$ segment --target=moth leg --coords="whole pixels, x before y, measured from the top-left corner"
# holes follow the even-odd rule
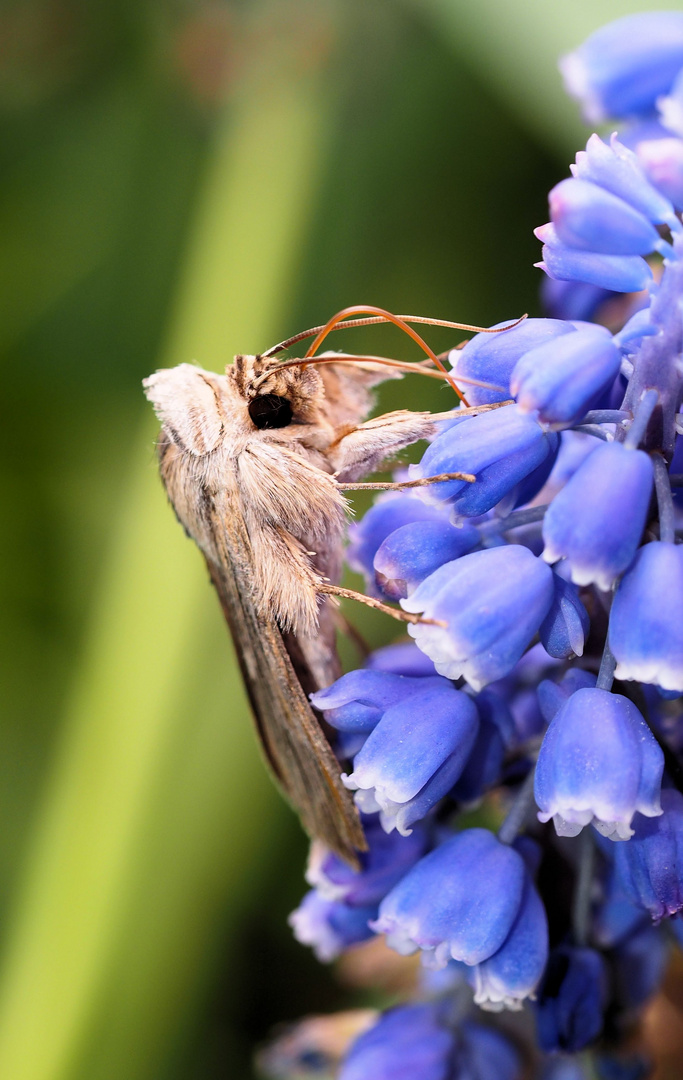
[[[357,426],[343,428],[338,431],[337,439],[326,453],[334,473],[341,483],[354,481],[378,469],[386,459],[405,447],[435,434],[435,428],[430,414],[403,410],[379,416]]]
[[[412,624],[425,624],[446,627],[446,623],[437,620],[425,619],[418,615],[405,612],[399,609],[393,608],[375,599],[355,591],[327,583],[320,583],[315,590],[320,593],[355,600],[391,616],[399,621]]]
[[[455,472],[440,474],[430,477],[407,481],[387,482],[375,482],[365,483],[361,482],[351,483],[339,483],[338,487],[342,490],[399,490],[417,488],[430,485],[436,483],[454,480],[460,480],[468,482],[475,482],[476,476],[470,473]]]

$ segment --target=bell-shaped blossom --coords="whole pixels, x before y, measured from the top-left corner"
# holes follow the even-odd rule
[[[644,171],[653,185],[663,193],[679,211],[683,206],[683,141],[679,138],[664,138],[643,140],[637,144],[637,154]]]
[[[617,376],[621,365],[621,354],[608,330],[598,325],[587,325],[571,334],[537,347],[524,354],[517,363],[511,375],[510,386],[521,412],[535,414],[542,423],[557,428],[568,427],[580,420]]]
[[[517,484],[511,491],[503,504],[497,508],[497,512],[505,514],[509,505],[510,510],[526,506],[536,499],[547,483],[556,463],[561,443],[561,437],[558,433],[557,438],[551,438],[549,453],[543,462]],[[526,527],[527,531],[537,527],[537,523]],[[517,538],[525,534],[523,530],[515,534]],[[524,541],[519,540],[527,546],[532,546]]]
[[[429,487],[429,497],[449,502],[457,515],[478,516],[492,508],[525,477],[544,461],[555,445],[556,435],[545,432],[534,418],[523,414],[513,404],[465,419],[436,438],[428,448],[419,464],[410,467],[411,477],[422,478],[449,472],[468,472],[476,475],[475,483],[455,480],[442,482]]]
[[[624,200],[653,223],[668,224],[676,230],[680,227],[670,201],[648,181],[638,156],[613,135],[608,146],[596,133],[588,139],[585,151],[580,151],[576,157],[576,164],[571,167],[572,175],[578,179],[592,182]]]
[[[683,12],[661,11],[628,15],[602,27],[589,36],[579,48],[562,59],[560,66],[568,92],[581,101],[586,119],[598,124],[610,118],[628,118],[651,113],[659,96],[668,92],[683,64]]]
[[[634,832],[628,844],[619,845],[615,855],[615,864],[622,888],[632,903],[647,910],[655,921],[683,912],[683,797],[678,791],[666,789],[661,792],[662,815],[652,819],[636,816],[633,825]]]
[[[446,679],[423,680],[418,692],[388,708],[355,757],[350,775],[341,775],[345,785],[356,793],[355,800],[360,809],[368,813],[380,810],[382,826],[388,832],[395,828],[407,836],[413,823],[421,819],[451,788],[461,773],[477,735],[479,721],[476,707],[470,697],[454,688]]]
[[[510,398],[509,387],[510,374],[520,357],[529,350],[573,331],[574,327],[563,318],[527,318],[516,326],[501,333],[480,333],[473,336],[462,349],[453,349],[448,358],[454,375],[480,380],[503,388],[499,391],[476,386],[469,386],[466,394],[472,406],[505,401]],[[509,325],[511,320],[495,324],[494,330]]]
[[[626,840],[632,835],[631,821],[636,811],[650,818],[661,814],[660,791],[663,766],[663,754],[637,707],[625,697],[596,688],[585,688],[575,692],[553,718],[542,743],[535,774],[535,797],[539,810],[538,818],[543,822],[553,818],[558,835],[574,836],[592,822],[601,834],[615,840]]]
[[[576,587],[556,573],[553,580],[554,586],[554,597],[550,608],[539,629],[540,640],[549,655],[558,659],[567,659],[583,655],[584,642],[589,630],[590,622],[588,614],[580,598]]]
[[[312,947],[318,961],[329,962],[335,959],[347,948],[371,938],[374,934],[369,924],[377,915],[377,904],[364,907],[353,907],[342,902],[324,899],[315,889],[306,894],[299,907],[290,915],[288,921],[298,942]]]
[[[441,1019],[441,1010],[437,1002],[425,1002],[399,1006],[381,1015],[377,1022],[355,1040],[344,1058],[337,1080],[395,1080],[399,1077],[418,1077],[422,1080],[451,1080],[451,1067],[456,1045],[454,1031]]]
[[[471,803],[479,799],[485,791],[499,781],[506,752],[515,742],[515,723],[507,704],[501,696],[489,690],[484,690],[476,696],[475,700],[480,722],[477,736],[462,773],[451,792],[452,797],[464,803]]]
[[[446,520],[414,522],[403,526],[393,532],[383,541],[374,558],[375,581],[381,592],[390,599],[397,600],[407,597],[424,579],[446,562],[452,561],[470,551],[480,543],[480,535],[474,527],[466,524],[458,528]]]
[[[580,689],[596,687],[596,677],[593,673],[577,668],[570,668],[563,676],[559,683],[547,678],[539,683],[537,691],[539,705],[545,721],[549,724],[560,709],[574,692]]]
[[[414,642],[400,642],[395,644],[382,647],[372,652],[366,662],[366,668],[377,671],[382,671],[412,677],[424,677],[436,675],[433,663],[418,648]]]
[[[632,565],[622,578],[616,593],[610,615],[609,639],[612,651],[617,660],[616,678],[657,684],[666,690],[683,692],[683,546],[662,542],[652,542],[641,548]]]
[[[516,1010],[520,1009],[524,1000],[534,993],[542,977],[548,959],[548,924],[544,906],[529,876],[527,875],[519,910],[503,945],[489,958],[475,966],[470,979],[475,991],[474,1002],[489,1011],[499,1011],[505,1008]]]
[[[637,292],[646,288],[652,280],[652,273],[645,259],[638,255],[625,255],[603,254],[593,251],[581,250],[563,243],[557,233],[553,224],[549,223],[535,229],[534,233],[543,244],[542,261],[534,265],[544,270],[550,278],[563,281],[578,281],[616,292]]]
[[[379,497],[360,521],[349,526],[349,545],[346,552],[346,560],[351,568],[364,575],[368,592],[372,595],[382,596],[376,587],[373,559],[382,542],[395,530],[411,522],[443,520],[444,514],[437,506],[428,503],[416,495],[400,492],[387,492]]]
[[[407,630],[425,653],[432,659],[439,674],[453,680],[463,676],[476,691],[489,683],[506,675],[521,657],[550,609],[554,594],[554,580],[549,568],[526,548],[518,545],[506,545],[467,555],[442,567],[425,580],[409,598],[400,602],[404,609],[446,625],[415,624]]]
[[[646,522],[653,484],[653,468],[649,456],[641,451],[628,449],[622,443],[602,443],[581,465],[550,505],[543,522],[544,551],[542,556],[549,564],[566,557],[574,584],[582,586],[594,583],[606,591],[634,559]]]
[[[350,907],[366,907],[378,904],[388,892],[425,853],[429,846],[429,836],[424,828],[417,825],[409,836],[404,837],[396,832],[386,834],[375,816],[365,816],[363,823],[369,850],[359,853],[360,870],[356,871],[345,861],[318,840],[312,842],[305,879],[324,900],[342,901]]]
[[[498,1080],[518,1080],[521,1075],[521,1062],[519,1052],[502,1032],[466,1020],[458,1030],[458,1045],[457,1068],[452,1080],[490,1080],[494,1077]]]
[[[557,184],[549,193],[551,218],[560,242],[571,248],[608,255],[621,256],[642,256],[661,249],[663,244],[670,248],[647,218],[623,199],[589,180],[569,178]]]
[[[546,1052],[576,1053],[592,1043],[601,1033],[607,992],[607,974],[604,961],[600,953],[592,949],[561,946],[551,952],[543,980],[539,988],[535,1009],[539,1046]]]
[[[421,859],[381,902],[378,917],[372,926],[376,932],[386,934],[388,945],[405,956],[420,949],[429,966],[444,967],[451,958],[473,965],[484,962],[503,946],[519,914],[525,895],[527,872],[522,857],[514,848],[504,845],[488,830],[473,827],[454,835]]]
[[[449,687],[447,681],[433,674],[425,679],[400,675],[380,670],[357,669],[343,675],[330,686],[311,695],[311,701],[314,707],[323,713],[327,722],[340,731],[368,733],[374,728],[388,708],[416,693],[421,693],[428,686]]]

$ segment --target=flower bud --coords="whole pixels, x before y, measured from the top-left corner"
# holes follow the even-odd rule
[[[441,1021],[439,1005],[435,1001],[415,1004],[402,1005],[383,1014],[377,1023],[355,1040],[341,1065],[338,1080],[394,1080],[401,1075],[415,1077],[421,1080],[445,1080],[450,1074],[450,1065],[455,1053],[455,1037],[453,1031]]]
[[[601,689],[586,688],[576,691],[554,717],[545,735],[538,758],[535,777],[535,798],[540,811],[538,817],[543,823],[553,817],[558,835],[576,836],[584,826],[592,822],[600,833],[614,840],[626,840],[632,835],[631,820],[636,811],[651,818],[661,814],[660,795],[663,755],[640,712],[628,699]]]
[[[448,481],[432,485],[429,490],[430,498],[451,502],[456,514],[466,516],[479,516],[493,507],[522,480],[544,461],[550,452],[555,449],[557,436],[544,432],[536,420],[521,413],[513,404],[465,419],[436,438],[428,448],[419,464],[410,467],[410,476],[422,478],[449,472],[463,471],[476,474],[476,482]]]
[[[683,691],[683,547],[664,542],[653,542],[642,547],[619,584],[610,614],[609,639],[612,651],[617,660],[616,677],[657,684],[666,690]]]
[[[580,151],[576,157],[576,164],[571,167],[572,174],[578,179],[592,182],[624,200],[654,224],[668,224],[675,229],[680,228],[670,201],[648,181],[638,156],[613,135],[608,146],[597,134],[593,134],[588,140],[585,151]]]
[[[557,427],[568,427],[578,422],[612,383],[620,371],[621,355],[608,330],[598,325],[588,325],[579,330],[533,349],[522,356],[513,370],[510,382],[511,390],[522,412],[536,414],[541,423]]]
[[[543,522],[544,558],[549,564],[566,557],[574,584],[584,586],[595,583],[603,590],[608,590],[616,578],[625,571],[635,557],[646,522],[653,485],[653,468],[649,456],[641,451],[628,449],[622,443],[603,443],[587,457],[551,503]]]
[[[652,273],[645,259],[637,255],[613,255],[581,250],[562,243],[553,225],[549,223],[534,230],[535,235],[543,243],[542,262],[534,264],[544,270],[549,277],[557,280],[582,282],[615,292],[637,292],[647,287],[652,280]]]
[[[526,548],[518,545],[506,545],[467,555],[443,566],[424,581],[409,598],[401,601],[401,606],[406,610],[447,624],[443,626],[422,623],[410,626],[408,631],[425,653],[433,660],[437,671],[449,679],[464,677],[475,690],[480,690],[490,682],[507,674],[521,657],[549,610],[554,596],[554,578],[548,568]]]
[[[587,611],[580,599],[577,589],[558,574],[554,574],[555,594],[549,611],[539,629],[540,640],[549,655],[558,659],[567,659],[583,655],[584,642],[589,630],[590,623]]]
[[[667,916],[674,916],[683,910],[683,796],[677,791],[668,789],[661,792],[662,816],[650,819],[639,816],[635,818],[633,835],[627,844],[618,845],[615,855],[615,862],[620,884],[629,900],[636,905],[648,911],[653,920],[658,921]]]
[[[374,556],[375,582],[383,594],[394,601],[405,598],[428,576],[446,562],[453,561],[480,544],[480,536],[475,528],[467,524],[459,528],[445,520],[414,522],[398,528],[385,539]]]
[[[591,34],[577,50],[561,59],[560,66],[567,91],[581,101],[586,119],[599,124],[610,118],[625,118],[652,113],[658,97],[668,91],[683,65],[683,12],[662,11],[629,15],[609,23]]]
[[[660,248],[662,241],[657,231],[647,218],[625,201],[591,181],[570,178],[560,182],[549,193],[551,216],[558,237],[563,244],[579,250],[617,256],[630,256],[645,255]]]
[[[414,642],[402,642],[395,644],[389,645],[373,651],[368,658],[366,664],[367,669],[386,672],[413,677],[421,677],[432,676],[436,674],[433,663],[418,648]]]
[[[643,140],[637,144],[637,155],[646,174],[653,185],[667,197],[676,208],[681,209],[683,205],[683,141],[679,138],[663,138],[654,140]]]
[[[503,387],[501,392],[475,386],[468,387],[467,396],[472,406],[504,401],[510,397],[509,380],[513,367],[521,356],[529,350],[573,331],[573,326],[562,319],[527,318],[516,326],[501,333],[480,333],[471,338],[462,349],[454,349],[449,354],[449,361],[455,375],[483,381]],[[508,320],[495,325],[494,329],[510,324]]]
[[[432,685],[448,688],[448,683],[436,675],[426,679],[406,677],[384,671],[358,669],[347,673],[330,686],[311,695],[311,701],[314,707],[324,713],[326,721],[339,731],[368,733],[374,728],[388,708]]]
[[[429,504],[416,495],[400,492],[387,492],[379,497],[359,522],[350,525],[348,530],[350,542],[346,552],[346,560],[351,568],[364,575],[368,593],[374,596],[382,596],[376,587],[373,559],[382,542],[395,530],[411,522],[424,521],[444,520],[444,513],[438,506]]]

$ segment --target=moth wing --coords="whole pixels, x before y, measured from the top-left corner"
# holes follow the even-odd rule
[[[373,388],[383,381],[403,378],[402,372],[392,371],[385,366],[366,362],[344,363],[322,363],[317,370],[323,382],[325,395],[322,407],[327,419],[335,426],[358,423],[369,413],[374,404]]]
[[[318,837],[350,863],[357,865],[356,852],[367,848],[358,812],[340,777],[340,766],[303,691],[274,618],[267,613],[258,612],[249,588],[251,573],[249,540],[244,520],[233,493],[216,496],[214,538],[217,561],[207,557],[210,573],[235,642],[245,682],[266,756],[285,793],[298,812],[304,827],[311,837]]]

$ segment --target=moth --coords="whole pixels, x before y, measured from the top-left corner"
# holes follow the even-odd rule
[[[281,788],[299,813],[304,829],[353,864],[366,844],[358,811],[340,779],[340,767],[307,695],[335,680],[341,674],[334,640],[338,619],[335,595],[357,595],[340,588],[347,489],[368,486],[357,482],[403,448],[435,433],[435,416],[403,409],[366,420],[372,405],[372,387],[388,377],[401,377],[406,365],[384,358],[332,353],[312,355],[328,332],[350,316],[363,312],[370,317],[343,322],[344,326],[387,320],[397,323],[427,350],[427,374],[436,374],[444,366],[404,318],[367,306],[342,311],[326,324],[283,342],[261,355],[238,355],[222,375],[187,364],[159,371],[144,380],[144,389],[162,425],[157,447],[161,477],[180,524],[201,549],[233,638],[265,755]],[[302,360],[279,361],[275,355],[305,337],[318,335]],[[358,598],[405,620],[417,619],[358,594]],[[464,329],[480,329],[446,321],[411,319]]]

